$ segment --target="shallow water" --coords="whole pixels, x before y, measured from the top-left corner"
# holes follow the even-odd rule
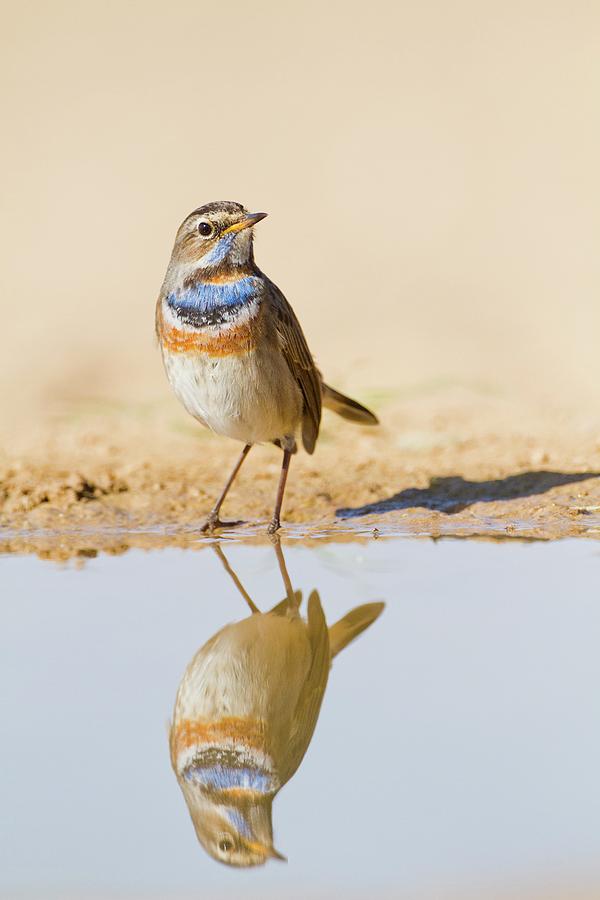
[[[273,802],[274,843],[289,859],[252,870],[232,870],[213,861],[199,844],[169,759],[167,730],[179,681],[197,649],[228,622],[248,617],[249,609],[213,549],[140,551],[61,566],[28,556],[0,559],[3,602],[0,641],[2,690],[1,743],[2,820],[0,888],[1,897],[144,897],[491,896],[502,892],[600,887],[600,720],[597,695],[600,678],[600,551],[594,542],[503,543],[409,539],[283,547],[293,588],[319,591],[328,625],[366,601],[385,600],[384,613],[335,659],[313,740],[299,769]],[[273,546],[220,545],[255,603],[265,612],[285,596]]]

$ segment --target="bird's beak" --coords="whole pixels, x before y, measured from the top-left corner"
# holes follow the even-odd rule
[[[269,857],[288,863],[287,857],[282,854],[273,847],[271,847],[269,853]]]
[[[223,234],[239,232],[240,231],[253,226],[258,222],[266,217],[268,214],[264,212],[258,212],[256,213],[249,213],[240,221],[235,223],[224,230]]]

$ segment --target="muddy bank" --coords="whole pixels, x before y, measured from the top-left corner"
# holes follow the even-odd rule
[[[359,428],[328,415],[315,456],[299,453],[293,460],[284,509],[284,534],[297,538],[311,538],[397,534],[514,537],[550,539],[576,535],[600,536],[600,432],[595,421],[547,413],[456,389],[441,396],[388,400],[378,403],[383,425],[376,429]],[[65,558],[99,549],[115,552],[127,547],[197,542],[199,528],[239,450],[234,443],[218,439],[190,421],[159,410],[142,418],[126,413],[93,414],[43,424],[19,442],[5,440],[0,461],[0,547],[5,551],[33,550]],[[261,535],[271,514],[280,462],[277,448],[254,447],[223,509],[224,516],[246,522],[235,534],[246,539]]]

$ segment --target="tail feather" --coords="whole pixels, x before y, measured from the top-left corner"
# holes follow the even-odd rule
[[[349,612],[329,629],[329,637],[331,654],[333,658],[376,620],[383,610],[385,605],[383,602],[373,602],[359,606]]]
[[[376,416],[365,407],[360,404],[356,401],[342,394],[323,382],[322,387],[322,397],[324,406],[335,412],[345,419],[359,423],[369,425],[374,425],[378,424],[378,420]]]

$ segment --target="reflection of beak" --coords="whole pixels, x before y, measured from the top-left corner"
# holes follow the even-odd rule
[[[271,858],[277,859],[284,862],[288,861],[286,857],[278,851],[272,846],[266,846],[260,842],[245,839],[243,842],[246,848],[260,856],[262,856],[266,859]]]
[[[266,217],[269,214],[262,212],[248,214],[240,221],[230,226],[223,231],[223,234],[238,232],[245,229],[253,226],[258,222]]]

